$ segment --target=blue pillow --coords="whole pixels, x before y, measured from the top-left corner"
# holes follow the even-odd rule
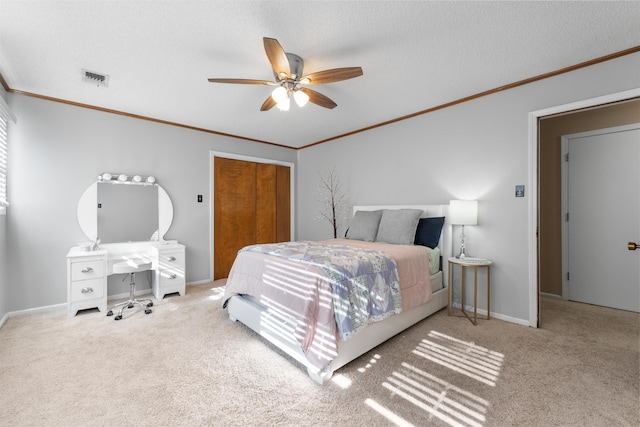
[[[434,248],[438,246],[441,233],[444,223],[446,217],[433,217],[429,218],[421,218],[418,224],[415,237],[415,244]]]

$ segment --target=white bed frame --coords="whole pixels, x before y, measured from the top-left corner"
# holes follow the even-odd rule
[[[448,302],[447,275],[447,269],[443,267],[441,273],[443,288],[433,293],[433,299],[428,303],[390,317],[382,321],[371,324],[346,341],[338,341],[338,355],[327,367],[319,371],[309,363],[299,345],[294,344],[295,340],[286,340],[263,327],[266,318],[281,323],[282,330],[289,330],[292,337],[294,328],[286,319],[279,319],[265,307],[251,299],[239,296],[231,297],[227,306],[230,319],[234,321],[238,320],[263,337],[307,368],[307,372],[312,379],[320,384],[330,379],[334,371],[338,369],[406,329],[447,306]],[[361,210],[396,209],[413,208],[424,210],[422,217],[447,216],[448,210],[448,205],[394,205],[392,206],[354,206],[353,212]],[[451,226],[446,219],[439,245],[444,267],[446,259],[452,254],[452,245]]]

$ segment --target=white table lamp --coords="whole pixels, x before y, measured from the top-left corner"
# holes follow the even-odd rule
[[[464,225],[477,225],[477,212],[478,202],[475,200],[450,200],[449,217],[451,225],[462,225],[461,236],[461,241],[460,252],[457,258],[465,258]]]

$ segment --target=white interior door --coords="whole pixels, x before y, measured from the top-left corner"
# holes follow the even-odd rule
[[[631,241],[640,243],[640,124],[564,136],[562,140],[563,152],[569,156],[564,158],[563,177],[563,203],[566,207],[563,238],[563,297],[575,301],[640,312],[640,251],[629,251],[627,245]]]

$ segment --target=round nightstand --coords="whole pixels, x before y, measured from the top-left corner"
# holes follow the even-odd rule
[[[478,269],[485,268],[487,272],[487,314],[486,319],[490,320],[490,294],[491,280],[490,278],[492,261],[482,258],[464,257],[466,258],[449,257],[448,260],[448,315],[451,315],[452,285],[453,287],[453,266],[458,265],[461,271],[461,312],[475,325],[477,325],[477,289]],[[470,267],[474,269],[474,275],[473,318],[465,311],[465,269]]]

